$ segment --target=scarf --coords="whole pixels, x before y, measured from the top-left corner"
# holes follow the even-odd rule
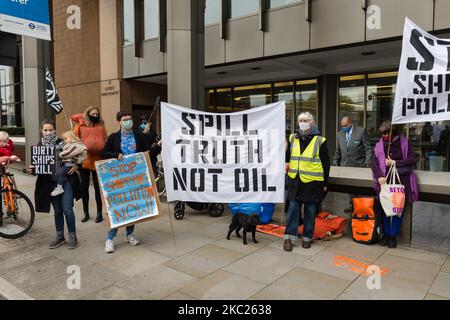
[[[59,140],[58,136],[54,133],[50,134],[49,134],[42,136],[41,141],[42,145],[48,147],[56,147],[54,148],[58,151],[61,151],[63,148],[65,144],[62,140]]]

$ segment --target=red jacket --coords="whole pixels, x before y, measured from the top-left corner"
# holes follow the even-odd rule
[[[8,157],[12,156],[15,149],[15,147],[13,142],[10,138],[6,147],[0,148],[0,157],[6,156]]]

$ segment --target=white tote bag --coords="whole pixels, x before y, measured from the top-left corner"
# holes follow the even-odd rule
[[[401,216],[403,212],[405,204],[405,186],[401,184],[399,175],[396,166],[391,166],[387,175],[387,182],[381,185],[380,201],[385,213],[387,217],[397,216]]]

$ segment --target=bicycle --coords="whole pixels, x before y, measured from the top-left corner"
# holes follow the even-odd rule
[[[0,186],[1,200],[0,213],[0,237],[9,239],[13,239],[21,237],[29,232],[34,222],[35,216],[35,212],[34,207],[30,199],[23,193],[17,190],[17,186],[13,174],[7,171],[9,161],[6,163],[0,163]]]
[[[163,164],[161,160],[158,164],[157,169],[158,167],[158,175],[156,179],[155,178],[156,185],[158,192],[158,194],[160,198],[166,196],[166,192],[165,179],[164,177]]]

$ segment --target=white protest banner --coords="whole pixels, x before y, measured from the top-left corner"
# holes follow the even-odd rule
[[[426,32],[416,25],[410,20],[406,18],[404,30],[402,52],[396,91],[392,123],[399,124],[419,122],[450,120],[450,40],[446,40],[440,39]]]
[[[160,216],[160,207],[158,194],[148,152],[124,156],[122,161],[115,159],[96,161],[96,165],[103,202],[107,210],[109,226],[113,228],[123,227],[132,224],[140,223]]]
[[[169,201],[175,200],[208,203],[255,203],[262,202],[283,203],[285,178],[285,102],[283,101],[242,112],[223,114],[207,113],[165,103],[161,104],[162,120],[162,153],[166,185]]]

